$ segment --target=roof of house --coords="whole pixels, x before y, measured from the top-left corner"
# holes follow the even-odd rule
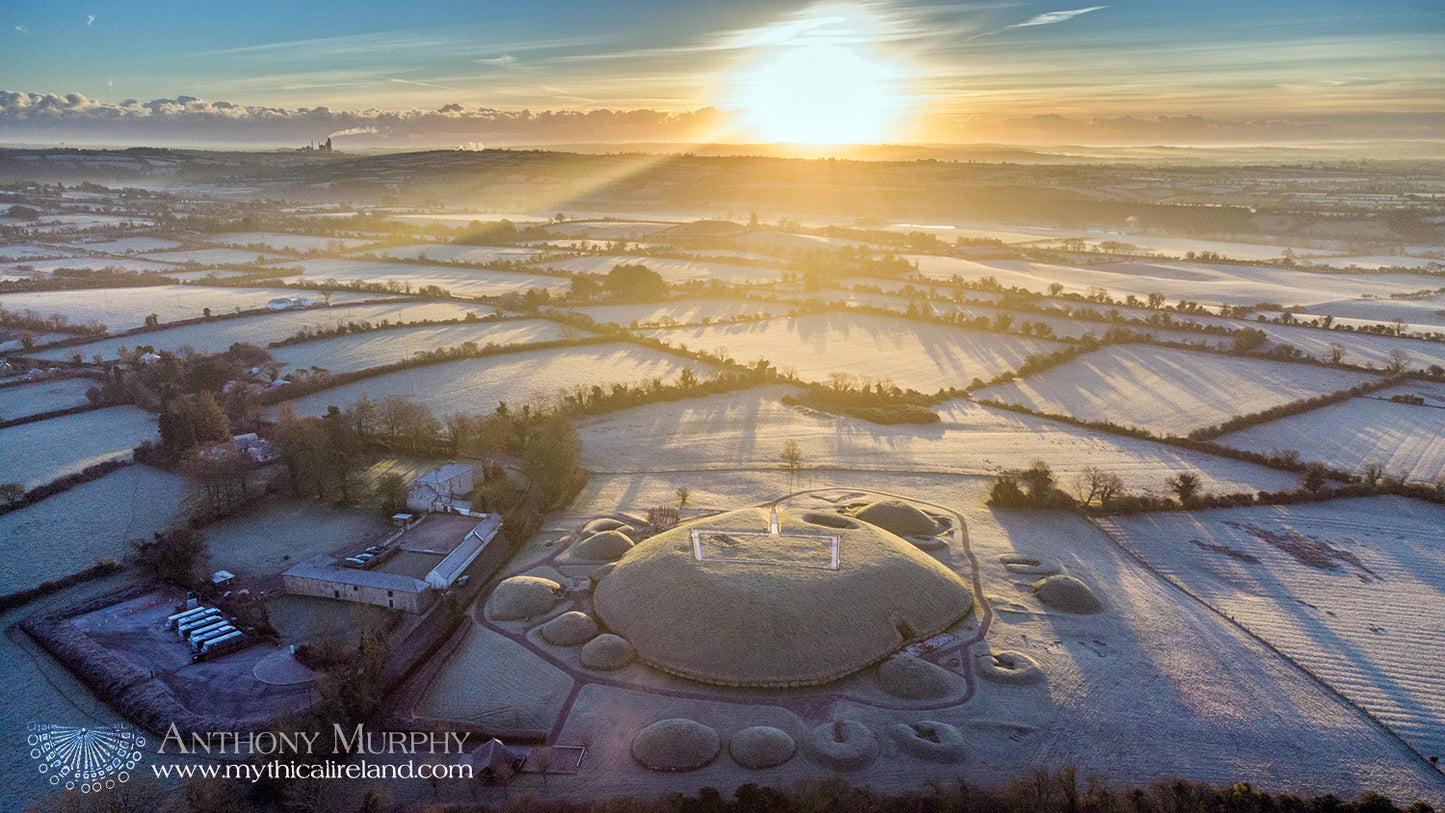
[[[459,476],[471,474],[471,467],[463,464],[449,464],[419,477],[414,482],[428,484],[444,484]]]
[[[415,593],[423,592],[430,587],[427,583],[415,578],[399,574],[359,569],[335,567],[330,557],[319,556],[301,563],[285,571],[284,576],[322,580],[339,584],[353,585]]]

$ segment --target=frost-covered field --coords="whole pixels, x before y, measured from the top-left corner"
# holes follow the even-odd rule
[[[618,265],[642,265],[659,274],[667,281],[673,284],[695,280],[717,279],[742,284],[779,281],[788,273],[777,268],[757,267],[716,262],[671,259],[658,257],[602,255],[598,256],[584,256],[558,261],[550,261],[539,267],[565,271],[598,274],[605,274]]]
[[[400,361],[419,352],[473,342],[479,345],[516,345],[560,340],[569,336],[591,335],[584,331],[540,318],[515,321],[470,323],[457,325],[391,329],[308,342],[272,350],[272,357],[296,370],[316,366],[334,373],[353,371]]]
[[[275,249],[290,249],[298,251],[323,251],[338,248],[349,250],[358,248],[372,241],[361,239],[297,234],[245,232],[247,233],[222,233],[203,236],[202,241],[210,243],[221,243],[241,248],[253,245],[260,245]]]
[[[572,677],[521,645],[473,621],[462,642],[448,658],[418,706],[423,715],[438,719],[462,721],[494,731],[547,731],[561,711],[574,682]]]
[[[1344,321],[1349,321],[1359,324],[1391,324],[1397,319],[1404,319],[1408,330],[1438,332],[1445,331],[1445,294],[1425,298],[1405,300],[1377,299],[1351,299],[1323,302],[1307,307],[1304,313],[1333,315]],[[1440,286],[1431,284],[1418,286],[1434,288]]]
[[[119,561],[130,553],[126,542],[133,538],[148,538],[153,532],[166,529],[177,517],[191,487],[184,477],[146,466],[132,465],[27,507],[0,516],[0,556],[6,563],[0,570],[0,595],[76,572],[107,556]]]
[[[425,405],[437,416],[460,412],[491,412],[501,400],[515,407],[528,403],[550,401],[562,390],[597,385],[605,387],[613,383],[639,383],[656,377],[670,382],[686,367],[703,379],[712,372],[708,367],[684,358],[627,343],[525,351],[498,356],[443,363],[382,375],[292,400],[299,415],[324,415],[329,405],[348,406],[364,393],[374,400],[397,394]]]
[[[132,449],[143,441],[156,439],[157,425],[155,416],[134,406],[119,406],[0,429],[0,482],[17,482],[27,489],[46,483],[94,464],[130,455]]]
[[[522,247],[508,246],[499,247],[428,243],[424,244],[376,249],[374,253],[380,256],[401,259],[416,259],[440,261],[453,261],[473,263],[481,263],[504,260],[527,261],[543,253],[543,250]]]
[[[957,400],[935,407],[942,420],[936,424],[886,426],[785,405],[779,400],[791,387],[764,387],[697,400],[655,404],[585,419],[578,426],[584,445],[584,467],[599,472],[667,471],[715,471],[777,468],[783,442],[795,439],[803,450],[806,478],[829,476],[846,479],[853,471],[920,471],[983,475],[1027,466],[1036,459],[1048,461],[1063,488],[1073,490],[1075,477],[1090,466],[1120,475],[1129,489],[1168,494],[1165,480],[1181,471],[1198,474],[1206,491],[1229,492],[1298,488],[1298,478],[1288,473],[1141,440],[1121,437]]]
[[[211,548],[212,568],[222,568],[243,576],[263,576],[279,572],[316,554],[331,552],[343,547],[360,543],[386,532],[389,524],[376,512],[357,507],[336,507],[308,499],[277,500],[266,501],[255,508],[206,527],[205,534]]]
[[[437,285],[459,296],[487,296],[521,292],[535,288],[562,290],[570,284],[565,276],[551,276],[541,273],[507,272],[480,269],[334,259],[328,258],[298,261],[304,267],[306,280],[313,282],[334,279],[343,282],[398,283],[410,286],[413,291],[427,285]]]
[[[975,397],[1019,405],[1043,412],[1068,415],[1083,420],[1111,422],[1139,427],[1163,434],[1180,435],[1237,416],[1258,412],[1273,406],[1344,389],[1372,379],[1369,375],[1313,366],[1138,345],[1106,347],[1019,381],[976,390]]]
[[[1217,442],[1245,450],[1297,450],[1303,460],[1320,462],[1337,469],[1358,473],[1368,463],[1382,464],[1388,472],[1402,474],[1409,480],[1430,483],[1445,477],[1445,385],[1413,382],[1405,385],[1221,436]],[[1425,396],[1426,406],[1389,402],[1389,397],[1400,394]]]
[[[285,339],[303,330],[328,330],[349,322],[367,321],[377,325],[384,320],[391,322],[462,319],[472,312],[482,317],[495,311],[489,307],[450,302],[421,302],[397,300],[393,303],[345,305],[238,317],[95,341],[80,345],[56,349],[36,354],[40,359],[67,360],[77,353],[88,362],[97,353],[104,359],[116,359],[121,347],[132,349],[139,345],[149,345],[159,350],[173,351],[188,346],[200,353],[222,352],[236,342],[246,342],[264,347],[269,343]]]
[[[793,309],[789,304],[729,299],[698,299],[665,302],[618,305],[603,305],[572,308],[574,312],[585,314],[600,323],[610,323],[625,326],[651,324],[667,318],[680,325],[701,323],[705,319],[714,322],[726,321],[740,315],[776,314],[781,315]]]
[[[207,249],[195,249],[148,253],[144,258],[167,263],[195,263],[203,265],[224,264],[254,264],[259,260],[266,262],[286,259],[283,255],[267,253],[257,253],[235,248],[211,248]]]
[[[134,236],[99,242],[73,243],[70,247],[75,249],[88,251],[119,254],[139,253],[169,250],[180,247],[180,243],[170,239],[147,236]]]
[[[148,314],[156,314],[161,323],[201,317],[206,307],[215,314],[266,307],[268,300],[280,297],[310,296],[321,302],[321,297],[313,292],[276,288],[216,288],[188,285],[165,285],[144,287],[13,293],[0,294],[0,306],[15,312],[34,310],[43,315],[58,313],[65,315],[72,324],[82,324],[94,320],[105,325],[113,332],[142,327]],[[331,296],[332,305],[380,298],[378,294],[366,294],[342,291]]]
[[[0,246],[0,262],[23,261],[35,258],[68,257],[74,256],[73,252],[67,249],[57,248],[45,245],[33,244],[20,244],[18,245],[6,245]]]
[[[97,386],[98,382],[88,378],[75,378],[33,383],[0,389],[0,421],[12,420],[18,418],[81,405],[88,403],[85,393],[89,388]]]
[[[176,266],[137,257],[89,256],[73,256],[68,258],[48,259],[32,259],[0,269],[0,273],[17,273],[23,268],[52,274],[56,269],[98,269],[113,268],[127,271],[164,273],[171,270],[175,270]]]
[[[926,277],[945,280],[956,274],[972,281],[992,276],[1005,286],[1017,285],[1035,291],[1045,291],[1050,283],[1057,282],[1072,293],[1086,293],[1090,287],[1101,287],[1120,300],[1130,293],[1142,298],[1153,292],[1163,293],[1170,303],[1184,299],[1209,304],[1249,305],[1264,302],[1307,306],[1312,313],[1321,308],[1323,303],[1369,295],[1384,297],[1391,293],[1405,293],[1438,286],[1437,278],[1413,274],[1329,274],[1250,266],[1167,261],[1142,261],[1082,266],[1073,266],[1017,260],[976,261],[929,255],[908,255]]]
[[[582,237],[609,240],[637,240],[679,224],[673,222],[624,220],[601,220],[599,221],[571,221],[548,226],[549,232],[568,237]]]
[[[1291,507],[1260,507],[1119,518],[1114,521],[1132,548],[1149,563],[1279,649],[1386,724],[1424,755],[1445,755],[1445,605],[1445,507],[1401,498],[1380,497]]]
[[[647,334],[671,343],[723,353],[746,364],[763,357],[777,368],[794,371],[808,381],[825,381],[835,372],[924,391],[967,386],[975,376],[986,380],[1001,372],[1017,368],[1029,354],[1054,351],[1061,346],[1049,341],[988,333],[876,315],[829,313],[753,322],[651,331]]]

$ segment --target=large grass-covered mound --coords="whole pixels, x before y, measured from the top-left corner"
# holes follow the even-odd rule
[[[658,721],[644,728],[634,736],[631,746],[631,753],[638,762],[650,769],[660,771],[683,771],[697,769],[710,763],[720,751],[721,739],[715,729],[689,719],[675,718]]]
[[[894,534],[861,522],[854,528],[825,528],[782,513],[779,536],[767,535],[770,515],[762,509],[742,509],[665,531],[634,548],[596,586],[593,605],[601,623],[632,643],[642,661],[673,674],[715,684],[741,686],[803,686],[833,681],[878,661],[907,642],[939,633],[969,612],[973,599],[962,578]],[[837,569],[829,569],[831,541],[818,539],[819,534],[838,535]],[[708,537],[704,561],[695,557],[692,530]]]

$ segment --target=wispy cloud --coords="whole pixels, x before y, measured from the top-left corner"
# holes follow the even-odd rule
[[[30,32],[27,28],[22,25],[17,24],[13,27],[17,32],[28,35]]]
[[[86,22],[87,27],[92,26],[96,18],[96,16],[92,14],[87,15]]]
[[[1108,8],[1108,6],[1094,6],[1084,8],[1043,13],[1035,16],[1024,22],[1009,26],[1006,28],[1020,28],[1061,23],[1087,13]]]

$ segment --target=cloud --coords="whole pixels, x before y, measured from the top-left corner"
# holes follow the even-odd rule
[[[17,32],[28,35],[30,32],[27,28],[22,25],[16,24],[14,28]]]
[[[1060,23],[1081,15],[1106,8],[1109,6],[1094,6],[1079,9],[1049,12],[1037,15],[1022,23],[1009,26],[1006,28],[1020,28]]]
[[[96,18],[96,16],[92,14],[87,15],[86,22],[87,27],[91,27]]]
[[[284,108],[209,101],[194,96],[106,102],[75,93],[65,94],[0,91],[0,140],[178,146],[300,146],[313,139],[340,138],[340,147],[435,148],[475,142],[497,147],[577,143],[710,143],[724,141],[726,132],[740,132],[740,114],[708,108],[672,113],[646,109],[544,110],[507,110],[450,103],[431,108],[338,110],[327,107]],[[1060,115],[934,117],[918,135],[919,142],[1128,145],[1273,144],[1381,139],[1438,140],[1445,127],[1445,113],[1435,112],[1242,117],[1132,116],[1073,117]]]

